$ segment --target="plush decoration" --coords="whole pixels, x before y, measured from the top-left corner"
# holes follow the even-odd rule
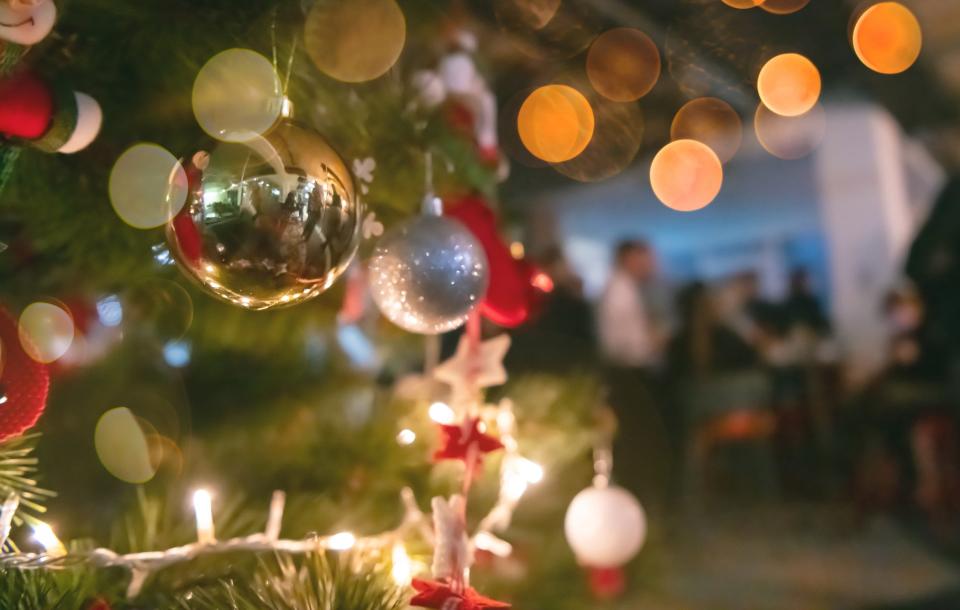
[[[82,150],[94,140],[102,123],[102,113],[99,105],[92,97],[66,87],[61,77],[43,78],[24,65],[22,60],[32,46],[43,40],[52,30],[56,17],[56,7],[52,0],[0,0],[0,178],[9,171],[13,156],[4,150],[16,144],[24,144],[49,152],[72,153]]]

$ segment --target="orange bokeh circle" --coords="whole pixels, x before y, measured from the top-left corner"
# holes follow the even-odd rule
[[[650,174],[651,185],[655,195],[664,205],[678,211],[693,211],[703,208],[714,200],[720,191],[723,180],[723,170],[720,160],[711,148],[699,141],[684,139],[669,143],[658,152],[651,163]]]
[[[882,74],[896,74],[907,70],[918,58],[922,44],[922,33],[920,25],[913,13],[899,2],[882,2],[868,8],[858,19],[853,29],[852,40],[854,50],[858,57],[868,68]]]
[[[742,123],[736,111],[726,102],[717,98],[705,97],[692,100],[684,105],[676,114],[671,125],[671,136],[672,140],[690,139],[699,141],[709,146],[717,155],[723,163],[729,161],[739,149],[742,139]]]
[[[541,87],[533,91],[522,104],[517,119],[518,131],[522,142],[529,152],[538,158],[551,163],[560,163],[572,159],[585,150],[593,135],[595,124],[594,114],[589,102],[583,94],[570,86],[553,84]]]
[[[764,10],[772,14],[783,15],[794,13],[802,9],[808,5],[811,0],[766,0],[759,6]]]
[[[592,44],[587,56],[586,69],[589,80],[596,91],[611,101],[622,102],[635,101],[648,93],[655,86],[661,71],[661,61],[659,52],[654,42],[640,30],[629,28],[616,28],[608,31],[598,37]]]
[[[745,9],[754,8],[763,4],[765,0],[722,0],[723,3],[733,8],[740,9]]]
[[[754,116],[754,128],[758,142],[767,152],[776,157],[787,160],[798,159],[808,155],[818,147],[824,138],[826,129],[826,115],[822,106],[818,104],[805,114],[794,117],[785,117],[772,112],[760,103]]]
[[[821,80],[819,72],[814,64],[804,56],[796,53],[785,53],[774,57],[767,62],[760,71],[757,82],[757,90],[762,101],[771,110],[784,116],[798,116],[810,110],[818,101],[821,90]]]

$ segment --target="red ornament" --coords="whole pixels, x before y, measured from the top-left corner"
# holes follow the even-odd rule
[[[482,610],[511,608],[510,604],[491,599],[478,594],[473,588],[466,587],[460,592],[454,590],[450,584],[443,582],[414,579],[412,585],[417,593],[410,602],[411,606],[444,610]]]
[[[110,605],[105,599],[101,598],[97,598],[90,603],[86,610],[112,610]]]
[[[608,601],[618,598],[625,592],[626,586],[626,577],[624,571],[620,566],[615,568],[588,568],[588,579],[590,589],[596,599],[604,601]]]
[[[49,385],[49,374],[46,366],[33,360],[21,346],[17,323],[6,311],[0,310],[0,360],[2,367],[0,374],[0,400],[4,401],[0,408],[0,441],[17,436],[34,426],[45,409]]]
[[[495,437],[481,432],[478,418],[472,418],[459,425],[440,424],[441,440],[441,446],[434,454],[434,461],[449,460],[460,460],[466,462],[470,457],[471,448],[476,448],[474,458],[478,464],[483,455],[503,448],[503,444]]]
[[[51,89],[33,73],[24,71],[6,79],[0,79],[0,132],[6,136],[30,140],[39,138],[45,134],[50,126],[54,113],[54,99]]]
[[[494,211],[480,197],[470,196],[447,203],[444,214],[463,223],[480,242],[488,259],[490,281],[486,296],[479,307],[482,315],[497,325],[510,328],[522,325],[530,316],[537,296],[533,281],[536,271],[531,265],[513,257],[508,246],[500,236]]]

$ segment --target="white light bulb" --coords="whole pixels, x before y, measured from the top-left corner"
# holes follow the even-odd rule
[[[343,532],[330,536],[327,542],[327,548],[336,551],[344,551],[352,549],[356,543],[356,538],[351,532]]]
[[[32,526],[34,540],[38,542],[49,553],[61,553],[65,552],[65,547],[48,524],[40,522]]]
[[[436,402],[430,405],[428,413],[430,418],[437,423],[447,425],[453,424],[455,420],[455,414],[452,408],[444,402]]]
[[[197,489],[193,495],[193,502],[196,519],[196,525],[198,541],[203,544],[212,543],[215,539],[215,533],[212,512],[212,497],[209,491],[205,489]]]
[[[412,580],[413,572],[413,567],[412,562],[402,543],[396,543],[393,548],[392,555],[392,566],[391,575],[397,585],[405,587],[409,586]]]
[[[528,483],[533,484],[540,483],[544,477],[544,472],[543,467],[531,460],[525,458],[521,458],[516,462],[516,467],[518,471]]]
[[[404,429],[399,432],[397,436],[397,440],[398,444],[405,446],[410,445],[415,442],[417,437],[415,432],[409,429]]]

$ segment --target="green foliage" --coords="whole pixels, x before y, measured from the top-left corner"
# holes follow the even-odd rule
[[[405,593],[393,584],[382,570],[366,566],[359,570],[350,566],[351,557],[330,557],[318,552],[302,558],[278,555],[271,560],[262,559],[252,577],[225,578],[190,589],[176,598],[182,610],[398,610],[404,606]]]
[[[40,487],[35,479],[38,468],[38,460],[32,455],[39,437],[39,434],[29,434],[0,442],[0,500],[15,494],[19,500],[19,507],[14,519],[15,524],[38,522],[38,516],[46,511],[46,503],[55,493]]]
[[[92,592],[92,580],[88,574],[74,570],[59,571],[55,570],[0,570],[0,608],[22,610],[79,610],[85,607],[85,602]]]

